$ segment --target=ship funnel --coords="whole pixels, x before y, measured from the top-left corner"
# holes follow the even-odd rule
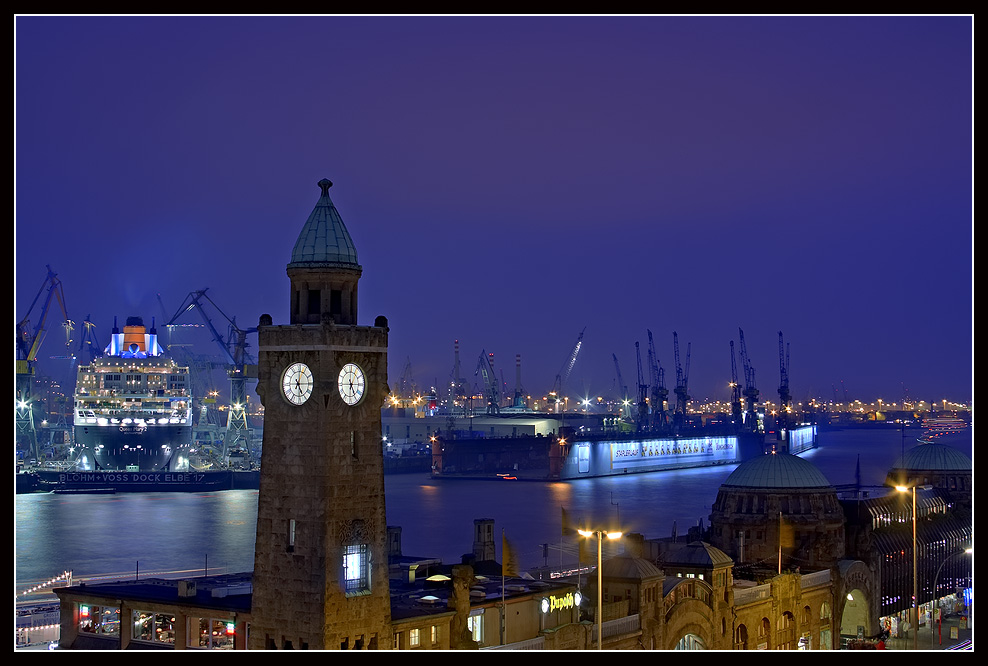
[[[110,356],[120,356],[123,350],[124,337],[118,328],[117,317],[114,315],[114,323],[110,339],[110,342],[104,350],[104,354]]]

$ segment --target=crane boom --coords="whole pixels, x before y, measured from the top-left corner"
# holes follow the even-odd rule
[[[651,407],[653,427],[665,430],[668,425],[668,419],[665,408],[669,392],[665,385],[664,376],[665,372],[660,363],[655,348],[652,332],[647,330],[649,341],[649,351],[652,374],[652,389],[651,393],[652,403]]]
[[[483,349],[481,355],[478,360],[478,365],[474,375],[480,374],[484,383],[485,391],[485,395],[488,401],[487,414],[498,414],[500,406],[500,393],[493,364],[493,354],[487,354]]]
[[[579,353],[582,346],[582,342],[586,328],[585,326],[579,335],[566,364],[561,374],[561,380],[560,389],[564,383],[565,384],[575,365]]]
[[[745,381],[745,386],[743,392],[746,400],[745,425],[752,430],[757,429],[757,418],[756,407],[758,391],[755,385],[755,370],[751,365],[747,353],[743,330],[739,328],[739,337],[740,351]]]
[[[246,334],[258,332],[256,328],[243,330],[236,325],[235,318],[229,318],[206,294],[208,287],[202,290],[190,292],[181,306],[166,325],[166,327],[174,324],[181,315],[193,309],[197,309],[214,339],[222,351],[227,362],[236,368],[242,370],[244,365],[252,360],[247,351]],[[216,328],[203,307],[202,298],[207,302],[222,316],[226,319],[229,325],[229,338],[225,339]]]
[[[38,440],[35,428],[35,412],[37,405],[33,402],[32,386],[38,352],[47,333],[47,323],[53,300],[58,301],[63,317],[63,325],[66,335],[66,347],[70,348],[73,323],[67,315],[61,282],[49,264],[46,278],[23,318],[16,324],[15,335],[16,356],[15,365],[15,447],[29,449],[36,459],[39,455]],[[45,290],[48,289],[44,300],[37,325],[32,328],[30,320],[31,314]]]
[[[789,394],[789,351],[788,344],[784,342],[783,334],[781,330],[778,332],[779,340],[780,378],[780,386],[779,391],[780,397],[784,406],[789,404],[791,397]]]
[[[676,374],[676,383],[677,387],[681,384],[682,374],[679,349],[678,336],[677,332],[673,332],[674,342],[674,354]]]
[[[673,331],[677,382],[674,391],[676,395],[676,406],[674,414],[674,426],[678,429],[682,427],[686,424],[686,418],[687,404],[689,399],[688,392],[688,375],[690,355],[690,344],[687,345],[686,364],[684,369],[680,362],[679,342],[677,333]]]
[[[742,412],[741,391],[738,381],[737,370],[734,347],[734,341],[730,340],[731,360],[731,385],[732,393],[731,398],[732,416],[736,419],[740,417]]]
[[[83,322],[83,333],[79,343],[78,350],[80,355],[85,351],[90,363],[96,359],[100,354],[100,350],[95,333],[95,325],[88,314]]]
[[[579,353],[582,346],[582,342],[586,328],[585,326],[579,335],[571,352],[563,366],[557,374],[552,391],[557,402],[562,398],[562,394],[563,388],[571,373],[575,365]]]
[[[638,403],[637,426],[639,431],[643,430],[648,421],[648,405],[647,400],[648,386],[645,382],[643,373],[639,343],[636,341],[635,345],[637,361],[638,385]]]
[[[616,354],[612,353],[612,356],[615,367],[616,374],[618,382],[618,389],[620,393],[620,397],[622,400],[626,400],[628,396],[627,386],[624,381]]]
[[[622,413],[625,419],[631,420],[631,410],[627,384],[624,381],[616,354],[612,353],[618,384],[618,389],[620,393],[620,399],[622,407]]]
[[[789,415],[792,410],[790,389],[789,388],[789,352],[788,343],[784,343],[782,330],[778,332],[779,342],[780,384],[778,391],[780,398],[780,408],[779,412],[783,427],[788,428]]]
[[[23,361],[25,372],[36,362],[38,351],[47,334],[47,323],[53,299],[58,301],[64,320],[62,325],[66,332],[66,348],[72,343],[70,338],[74,325],[67,315],[62,284],[50,266],[46,266],[48,274],[25,316],[17,325],[17,332],[16,339],[18,354],[18,361]],[[47,289],[47,293],[37,325],[31,329],[30,316],[43,292]]]
[[[246,381],[250,378],[256,378],[256,367],[252,358],[247,351],[248,344],[246,338],[249,333],[256,333],[258,328],[240,329],[233,318],[228,317],[206,294],[207,288],[198,291],[190,292],[181,306],[165,327],[173,325],[180,316],[192,309],[198,310],[213,338],[223,353],[227,366],[231,390],[231,401],[224,440],[224,460],[233,451],[243,449],[251,456],[252,439],[247,411],[247,400]],[[204,307],[203,300],[207,301],[228,323],[228,338],[224,339],[214,325]]]

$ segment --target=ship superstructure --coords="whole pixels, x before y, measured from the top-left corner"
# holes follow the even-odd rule
[[[128,317],[122,332],[114,325],[111,340],[102,357],[79,367],[75,394],[74,427],[76,445],[83,449],[80,460],[95,461],[95,469],[139,472],[148,471],[188,471],[188,457],[192,439],[192,401],[189,368],[180,366],[167,355],[159,343],[154,325],[148,330],[140,317]],[[88,461],[83,467],[93,469]]]

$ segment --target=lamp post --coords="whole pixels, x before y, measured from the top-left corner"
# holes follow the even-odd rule
[[[949,555],[942,561],[937,570],[934,578],[932,591],[934,600],[937,600],[937,584],[938,578],[943,567],[950,559],[958,555],[967,554],[973,554],[973,548],[965,548],[964,550],[955,552]],[[933,629],[933,619],[931,615],[931,649],[935,649],[936,639],[936,633]],[[938,607],[934,604],[934,611]]]
[[[916,499],[916,494],[917,484],[910,486],[895,486],[896,490],[900,492],[906,492],[911,491],[912,499],[912,544],[913,566],[913,590],[912,594],[913,598],[911,617],[913,628],[913,649],[918,651],[918,629],[919,625],[918,606],[918,561],[917,538]],[[933,487],[925,484],[917,487],[928,490]]]
[[[602,530],[589,530],[577,529],[578,533],[582,536],[587,538],[596,535],[598,544],[597,555],[597,612],[598,650],[602,650],[602,541],[604,537],[611,539],[618,539],[622,537],[622,532],[606,532]]]

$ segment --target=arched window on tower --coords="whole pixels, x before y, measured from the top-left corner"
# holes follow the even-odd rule
[[[744,624],[740,624],[734,631],[734,650],[748,650],[748,632],[746,627]]]
[[[795,635],[796,636],[794,616],[788,612],[783,612],[779,622],[776,649],[786,650],[796,649]]]

